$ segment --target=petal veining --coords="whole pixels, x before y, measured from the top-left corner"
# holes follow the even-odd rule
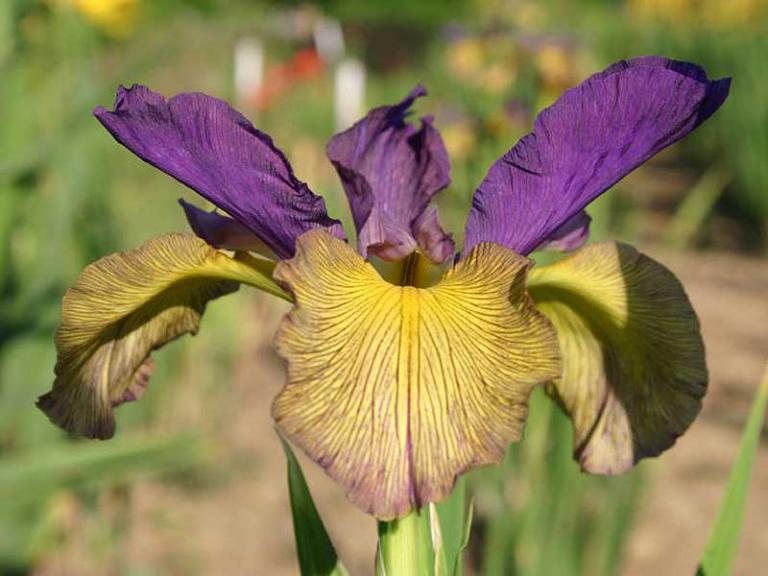
[[[563,376],[554,382],[554,392],[571,416],[575,434],[575,455],[586,472],[610,474],[625,471],[642,458],[657,455],[671,446],[690,425],[698,413],[707,387],[707,373],[704,348],[696,315],[679,281],[668,269],[628,245],[602,243],[588,246],[556,264],[534,269],[530,275],[529,290],[538,307],[552,322],[557,330],[563,359]]]
[[[239,283],[248,283],[279,296],[287,297],[270,278],[274,263],[245,257],[233,258],[215,250],[194,235],[171,234],[153,239],[134,251],[109,255],[86,267],[73,287],[69,289],[63,299],[61,324],[56,335],[57,359],[53,389],[38,399],[38,405],[53,422],[70,433],[95,438],[109,438],[116,432],[113,408],[124,402],[138,399],[146,388],[151,370],[150,352],[187,333],[196,333],[208,301],[237,290]]]
[[[399,517],[428,502],[448,497],[457,476],[471,467],[501,461],[508,443],[520,439],[527,412],[528,397],[534,387],[559,375],[559,354],[553,328],[535,309],[524,289],[529,260],[495,244],[482,244],[431,288],[390,285],[348,245],[320,231],[311,231],[298,240],[296,258],[278,264],[274,277],[295,295],[296,306],[283,322],[277,338],[279,352],[288,362],[288,383],[274,402],[273,413],[280,430],[339,482],[358,506],[384,520]]]

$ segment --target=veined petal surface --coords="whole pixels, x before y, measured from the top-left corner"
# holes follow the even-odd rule
[[[419,128],[407,121],[409,110],[416,98],[426,95],[426,90],[419,85],[400,103],[374,109],[348,130],[334,136],[327,145],[327,155],[336,168],[345,189],[358,233],[360,253],[365,257],[370,253],[387,260],[400,260],[418,248],[434,262],[442,262],[453,255],[455,247],[451,235],[445,232],[439,220],[436,207],[428,207],[432,197],[450,184],[450,163],[442,138],[429,117],[423,117]]]
[[[509,151],[494,163],[473,196],[473,206],[466,225],[465,252],[477,243],[487,241],[499,243],[525,256],[592,201],[641,164],[665,148],[684,137],[712,115],[722,104],[728,95],[730,79],[711,81],[699,66],[658,57],[643,57],[617,63],[566,92],[551,106],[540,113],[535,122],[534,131],[524,137]]]
[[[298,240],[296,258],[279,263],[274,277],[294,294],[296,306],[283,322],[277,338],[278,352],[288,361],[288,382],[272,407],[278,428],[342,485],[353,502],[382,520],[400,517],[430,501],[438,501],[448,496],[458,475],[472,467],[501,461],[508,443],[520,439],[527,412],[528,398],[533,388],[556,377],[560,372],[558,347],[552,326],[536,311],[524,288],[530,261],[496,244],[480,244],[436,285],[426,289],[390,285],[348,245],[321,231],[310,231]]]
[[[671,446],[688,428],[699,412],[707,384],[705,353],[697,317],[679,281],[668,269],[629,246],[615,243],[602,243],[588,246],[556,264],[534,269],[530,275],[529,290],[538,307],[552,322],[557,330],[563,361],[563,375],[554,382],[553,391],[572,418],[575,436],[575,454],[585,472],[611,474],[625,471],[642,458],[657,455]]]
[[[153,239],[134,251],[109,255],[86,267],[73,287],[68,290],[63,300],[61,324],[56,334],[57,360],[53,389],[38,400],[38,405],[54,423],[72,434],[101,439],[112,437],[115,431],[114,407],[124,402],[138,399],[146,387],[151,369],[150,352],[186,333],[196,333],[207,302],[236,290],[242,281],[277,295],[286,296],[270,278],[274,263],[242,256],[243,260],[230,257],[212,248],[194,235],[171,234]]]
[[[117,141],[142,159],[190,187],[252,231],[282,259],[293,256],[296,237],[309,229],[321,227],[340,237],[344,236],[340,223],[328,217],[323,199],[313,194],[307,185],[296,177],[287,159],[268,135],[256,129],[248,120],[222,100],[200,93],[183,93],[167,99],[143,86],[137,85],[127,89],[120,86],[112,112],[100,107],[93,113]]]

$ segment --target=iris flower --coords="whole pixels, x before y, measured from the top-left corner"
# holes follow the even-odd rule
[[[568,91],[537,117],[534,130],[494,163],[475,192],[460,254],[430,200],[449,185],[449,159],[438,131],[429,117],[409,122],[409,108],[426,91],[419,86],[398,104],[374,109],[357,124],[332,138],[326,150],[343,183],[357,231],[357,249],[347,242],[340,222],[329,217],[323,201],[296,177],[286,157],[269,138],[223,101],[201,94],[181,94],[169,99],[140,86],[119,90],[113,111],[97,107],[95,115],[117,141],[141,158],[190,187],[223,211],[209,212],[181,202],[194,233],[156,237],[134,251],[110,255],[87,267],[64,297],[54,387],[38,403],[53,422],[73,434],[106,439],[115,433],[114,407],[139,397],[146,387],[153,350],[186,333],[196,333],[207,302],[247,284],[294,302],[276,337],[277,350],[287,363],[287,383],[273,403],[273,415],[279,431],[338,481],[354,503],[380,519],[394,519],[449,495],[458,476],[472,467],[500,462],[509,443],[521,439],[531,392],[542,384],[573,420],[575,457],[586,473],[616,474],[670,447],[697,416],[708,382],[699,322],[680,283],[667,268],[625,244],[610,242],[582,246],[589,232],[584,207],[649,158],[688,134],[713,114],[728,96],[729,79],[710,81],[701,67],[654,56],[618,62]],[[553,265],[533,268],[530,253],[548,245],[573,252]]]

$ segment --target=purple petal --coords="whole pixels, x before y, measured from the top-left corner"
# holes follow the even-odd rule
[[[688,134],[717,110],[728,96],[730,79],[709,81],[704,70],[697,66],[656,57],[645,57],[617,63],[563,94],[555,104],[541,112],[536,121],[534,131],[523,138],[493,165],[475,194],[466,230],[465,253],[480,241],[496,242],[522,254],[528,254],[593,200],[638,166],[660,151]]]
[[[343,238],[343,231],[339,222],[328,217],[323,199],[313,194],[306,184],[296,178],[285,156],[274,145],[270,137],[254,128],[251,123],[222,100],[198,93],[180,94],[168,100],[143,86],[136,85],[129,89],[119,87],[113,112],[99,106],[93,113],[116,140],[144,160],[189,186],[249,229],[281,258],[293,257],[296,238],[307,230],[318,227],[326,227],[337,237]]]
[[[542,249],[564,251],[568,252],[573,251],[581,247],[587,241],[589,234],[589,227],[591,222],[591,218],[583,209],[558,228],[535,249]]]
[[[236,220],[219,214],[215,211],[208,212],[179,198],[179,203],[183,209],[188,222],[195,234],[213,247],[218,248],[239,251],[249,251],[256,252],[271,258],[275,258],[275,254],[249,229]]]
[[[432,124],[431,118],[422,118],[419,128],[405,120],[415,99],[426,94],[424,87],[418,86],[399,104],[375,109],[349,129],[333,137],[327,147],[327,155],[338,171],[348,197],[358,234],[360,252],[366,257],[369,252],[389,260],[397,260],[405,257],[418,247],[432,260],[441,261],[447,258],[448,248],[453,255],[453,240],[439,224],[436,213],[425,219],[425,213],[433,196],[450,183],[450,165],[447,152],[438,131]]]
[[[427,256],[434,262],[442,262],[455,255],[455,244],[450,234],[446,233],[439,219],[437,207],[433,206],[428,206],[417,219],[414,223],[415,236],[418,244]]]

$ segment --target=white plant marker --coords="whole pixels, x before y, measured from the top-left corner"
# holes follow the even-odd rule
[[[340,131],[349,127],[357,120],[363,116],[365,91],[366,71],[365,66],[358,60],[351,58],[345,58],[336,66],[334,82],[334,109],[336,128]]]
[[[345,43],[342,28],[338,20],[327,17],[321,17],[316,22],[314,26],[313,33],[314,44],[319,55],[329,66],[333,66],[343,58],[345,50]]]
[[[255,97],[261,89],[264,81],[265,53],[262,41],[256,37],[247,37],[238,41],[235,46],[234,63],[234,80],[237,105],[241,108],[251,108]]]

